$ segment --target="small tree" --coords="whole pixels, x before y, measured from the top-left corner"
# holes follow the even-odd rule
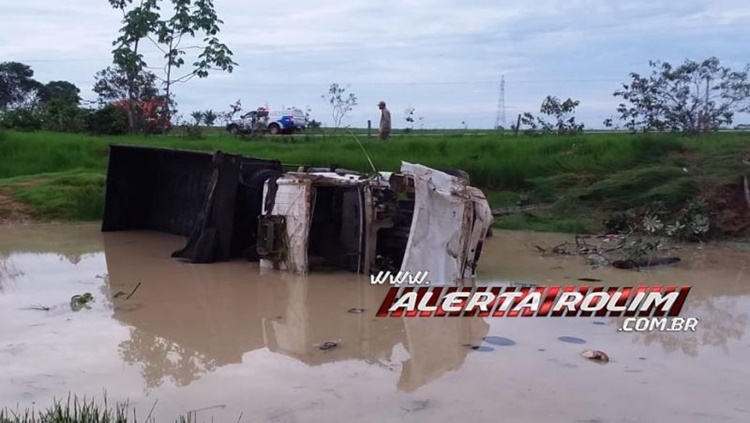
[[[207,110],[203,112],[203,119],[206,126],[210,127],[214,126],[215,123],[218,117],[218,115],[212,110]]]
[[[632,131],[669,131],[695,134],[701,132],[716,131],[723,125],[731,125],[734,114],[750,111],[750,85],[748,81],[749,65],[744,72],[737,72],[722,66],[717,58],[713,57],[701,62],[688,60],[676,67],[666,62],[650,61],[651,75],[643,76],[637,73],[630,73],[631,81],[622,85],[622,89],[614,92],[614,96],[622,98],[623,102],[618,106],[619,120],[626,122],[624,126]]]
[[[542,133],[561,135],[577,135],[583,132],[584,124],[578,124],[575,120],[575,109],[581,102],[577,100],[573,100],[569,98],[563,101],[554,96],[547,96],[543,101],[540,108],[540,113],[554,118],[553,122],[534,116],[528,112],[524,113],[521,117],[521,125],[528,127],[526,134],[536,134],[540,127]],[[516,130],[515,125],[512,129]]]
[[[46,125],[50,129],[61,131],[71,131],[80,130],[82,125],[79,106],[81,100],[79,95],[80,91],[76,85],[66,81],[52,81],[42,87],[39,97],[44,109],[46,116],[48,117]]]
[[[200,125],[204,118],[204,113],[201,111],[192,111],[191,116],[194,120],[194,125]]]
[[[413,129],[415,120],[414,117],[415,109],[412,107],[408,107],[405,111],[405,120],[407,124],[406,132],[411,132]]]
[[[543,102],[540,109],[541,113],[554,118],[555,122],[551,124],[545,122],[545,127],[549,128],[551,125],[554,132],[558,135],[576,135],[583,132],[584,125],[576,123],[574,114],[576,108],[581,102],[577,100],[573,100],[569,98],[563,101],[553,96],[547,96]]]
[[[184,82],[194,77],[205,78],[212,70],[221,70],[231,72],[237,64],[232,60],[232,51],[218,40],[217,35],[223,22],[219,19],[211,0],[107,0],[112,7],[121,11],[123,15],[123,25],[119,31],[119,36],[112,44],[116,47],[113,51],[114,63],[125,71],[129,85],[129,121],[131,132],[135,131],[133,116],[135,106],[134,85],[138,77],[148,66],[142,55],[142,43],[150,41],[163,53],[164,62],[164,76],[158,78],[164,83],[166,98],[172,100],[171,87],[175,82]],[[175,75],[174,71],[184,65],[187,51],[199,50],[192,64],[191,70],[182,75]],[[183,39],[189,39],[202,36],[202,44],[188,46],[182,45]],[[173,106],[169,104],[166,111],[168,119],[171,115]]]
[[[342,121],[349,112],[358,104],[356,96],[352,93],[346,94],[346,88],[340,87],[338,83],[332,83],[329,88],[328,93],[323,95],[322,98],[332,106],[332,115],[334,123],[334,128],[337,129],[340,127]]]
[[[242,107],[241,100],[238,99],[235,103],[231,104],[228,111],[221,114],[222,119],[228,124],[233,120],[236,114],[242,111]]]

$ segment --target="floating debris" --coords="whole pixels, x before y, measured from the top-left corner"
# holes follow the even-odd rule
[[[581,355],[586,358],[592,360],[600,362],[605,363],[609,362],[609,358],[607,354],[603,352],[598,350],[587,349],[582,351]]]
[[[352,308],[348,310],[349,313],[356,314],[362,314],[364,311],[364,309],[360,308]]]
[[[602,282],[602,280],[601,279],[591,278],[579,278],[576,280],[580,281],[591,282]]]
[[[36,306],[32,306],[24,308],[24,310],[47,311],[50,311],[50,307],[48,307],[40,305],[34,305]]]
[[[328,342],[325,342],[319,346],[319,349],[324,350],[329,350],[338,347],[338,343],[330,341],[326,341]]]
[[[90,309],[90,303],[94,301],[94,298],[92,294],[87,292],[81,295],[75,295],[71,297],[70,306],[72,311],[79,311],[84,308]]]
[[[485,346],[472,346],[471,349],[476,351],[483,352],[489,352],[494,351],[494,348],[489,347]]]

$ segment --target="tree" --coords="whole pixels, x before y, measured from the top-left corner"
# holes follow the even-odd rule
[[[93,90],[98,96],[100,105],[113,104],[125,104],[128,120],[128,131],[133,132],[142,132],[146,131],[144,104],[161,99],[156,83],[156,77],[153,73],[146,71],[139,72],[133,79],[127,69],[119,67],[108,67],[96,73]]]
[[[221,114],[221,117],[225,122],[227,124],[231,123],[234,118],[234,116],[242,111],[242,107],[241,100],[239,99],[234,103],[229,105],[229,110]]]
[[[194,111],[191,113],[191,117],[194,119],[195,123],[193,124],[197,125],[200,125],[204,118],[204,113],[201,111]]]
[[[406,131],[410,133],[413,129],[415,120],[414,118],[415,108],[411,107],[408,107],[405,111],[405,121],[407,122],[407,126]]]
[[[218,115],[212,110],[207,110],[203,112],[203,119],[206,126],[210,127],[214,126],[215,123],[218,118]]]
[[[33,78],[34,74],[33,70],[27,65],[17,62],[4,62],[0,64],[0,109],[4,112],[13,107],[25,104],[33,104],[42,85]]]
[[[350,93],[346,97],[346,88],[342,88],[338,83],[332,83],[329,88],[328,93],[323,95],[322,98],[332,106],[332,115],[334,123],[334,128],[338,129],[339,128],[344,117],[358,104],[355,94]]]
[[[93,90],[99,97],[100,104],[104,104],[112,102],[132,100],[136,103],[151,100],[159,96],[159,91],[156,85],[156,76],[152,73],[147,71],[139,72],[132,81],[127,69],[108,67],[96,73]]]
[[[42,87],[39,97],[48,118],[47,125],[49,129],[61,131],[71,131],[80,130],[82,125],[81,118],[81,111],[79,107],[81,101],[79,88],[75,85],[66,81],[51,81]]]
[[[543,101],[540,108],[540,113],[554,118],[553,123],[538,117],[535,118],[532,114],[527,112],[522,115],[520,123],[531,128],[526,132],[535,133],[540,126],[543,133],[562,135],[576,135],[583,132],[584,125],[576,123],[574,114],[576,108],[581,102],[577,100],[568,99],[561,101],[558,97],[552,96],[547,96]]]
[[[625,122],[625,127],[633,131],[668,131],[689,133],[694,134],[718,130],[721,126],[731,124],[734,114],[750,111],[750,84],[748,80],[749,65],[743,72],[737,72],[721,65],[717,58],[712,57],[701,62],[688,60],[676,67],[667,62],[650,61],[649,66],[653,69],[650,76],[642,76],[637,73],[630,73],[631,81],[622,85],[622,89],[614,92],[614,97],[620,97],[623,101],[618,108],[619,120]]]
[[[112,44],[116,47],[113,51],[114,63],[126,71],[130,90],[128,99],[133,103],[136,78],[148,67],[141,51],[143,40],[149,40],[159,49],[165,62],[163,66],[165,76],[158,78],[164,83],[166,98],[172,100],[171,86],[177,82],[185,82],[194,77],[206,78],[213,69],[231,72],[237,64],[232,60],[232,51],[218,40],[217,35],[223,22],[219,19],[211,0],[108,0],[111,6],[123,13],[123,26],[119,29],[120,35]],[[199,50],[189,71],[179,76],[173,74],[175,70],[185,65],[187,52]],[[183,40],[193,38],[203,36],[202,42],[197,45],[187,46],[182,45]],[[131,131],[133,110],[130,111]],[[171,116],[171,104],[166,113]],[[162,7],[166,2],[169,7]]]

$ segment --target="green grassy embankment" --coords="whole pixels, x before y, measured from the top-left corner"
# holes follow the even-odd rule
[[[493,207],[540,203],[555,204],[551,209],[501,218],[495,223],[499,228],[571,232],[592,232],[600,230],[603,219],[615,212],[660,201],[669,209],[678,210],[687,200],[716,193],[722,188],[734,187],[750,169],[743,161],[750,157],[750,141],[745,133],[725,133],[699,138],[689,138],[671,135],[590,134],[577,137],[513,137],[500,133],[467,133],[441,135],[399,134],[385,144],[365,137],[361,139],[378,170],[397,170],[402,160],[437,167],[461,168],[469,173],[473,184],[485,190]],[[76,134],[7,132],[0,139],[0,218],[8,214],[11,202],[37,220],[98,220],[101,216],[109,143],[120,143],[207,151],[218,150],[264,158],[276,158],[287,164],[332,165],[367,171],[369,165],[358,143],[349,135],[320,137],[308,136],[265,138],[259,141],[242,140],[222,135],[214,135],[201,140],[192,140],[176,137],[95,137]]]

